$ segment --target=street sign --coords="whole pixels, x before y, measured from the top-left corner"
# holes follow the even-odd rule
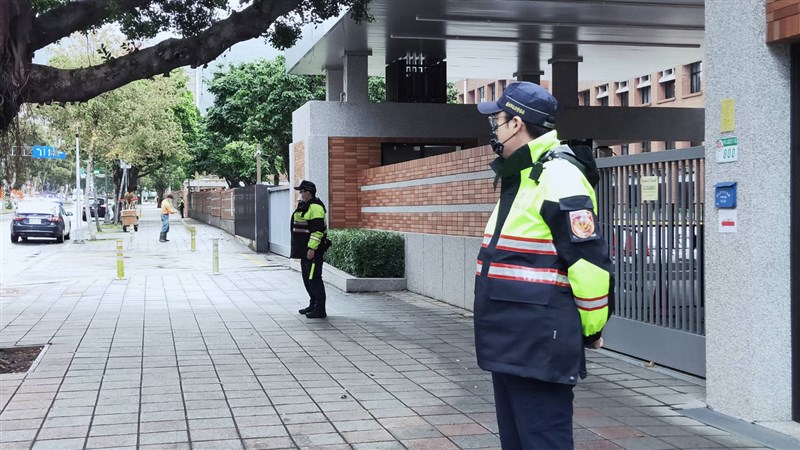
[[[66,153],[58,150],[50,146],[32,146],[31,156],[34,158],[41,159],[66,159]]]

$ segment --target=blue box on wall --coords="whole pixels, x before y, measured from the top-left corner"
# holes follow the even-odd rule
[[[721,182],[715,184],[715,207],[723,209],[736,208],[736,201],[737,193],[736,182]]]

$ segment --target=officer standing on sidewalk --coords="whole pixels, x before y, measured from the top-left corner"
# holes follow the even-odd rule
[[[491,164],[501,185],[500,199],[489,219],[477,263],[474,315],[477,360],[480,367],[492,373],[498,425],[503,449],[550,450],[573,449],[573,386],[586,375],[584,347],[601,348],[601,332],[613,307],[611,264],[606,243],[597,227],[597,205],[594,190],[582,170],[569,160],[553,156],[558,148],[563,150],[554,127],[557,102],[545,89],[529,81],[510,84],[498,100],[477,105],[480,112],[489,115],[493,150],[500,156]]]
[[[300,258],[303,282],[310,299],[308,308],[299,309],[299,313],[309,318],[326,318],[326,294],[322,276],[323,254],[326,249],[323,243],[327,242],[325,217],[326,209],[322,201],[315,196],[316,192],[315,184],[304,179],[295,189],[299,191],[300,197],[297,208],[293,214],[291,227],[292,232],[290,258]]]

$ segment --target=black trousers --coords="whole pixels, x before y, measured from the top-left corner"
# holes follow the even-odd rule
[[[309,260],[305,257],[301,257],[301,271],[304,285],[310,299],[310,307],[316,312],[321,312],[326,313],[325,305],[326,303],[326,294],[324,284],[322,278],[322,272],[323,258],[321,252],[315,252],[315,256],[313,260]]]
[[[498,424],[502,450],[570,450],[574,448],[572,424],[573,406],[573,385],[553,383],[493,372],[492,376]]]

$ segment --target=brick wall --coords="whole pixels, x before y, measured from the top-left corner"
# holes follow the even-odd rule
[[[294,186],[298,185],[300,181],[304,179],[304,141],[300,141],[294,144],[294,168],[293,179],[291,184]]]
[[[766,7],[767,35],[767,42],[773,42],[787,40],[800,40],[800,0],[767,0]]]
[[[491,204],[496,202],[498,194],[493,188],[490,179],[469,180],[428,185],[364,191],[360,191],[360,186],[407,181],[436,177],[486,171],[494,156],[489,147],[479,147],[446,154],[387,166],[368,168],[360,171],[357,180],[358,209],[366,207],[448,205],[469,204]],[[407,232],[480,237],[490,214],[486,212],[436,212],[388,213],[361,213],[357,227]]]
[[[445,155],[381,167],[381,144],[387,143],[454,144],[473,146],[477,144],[473,139],[422,139],[329,137],[329,150],[329,227],[334,228],[365,227],[362,222],[361,206],[368,206],[362,203],[364,195],[359,188],[365,184],[377,184],[407,179],[422,178],[426,176],[433,176],[434,171],[445,170],[441,167],[432,169],[427,166]],[[376,170],[375,176],[368,170]],[[369,174],[362,177],[362,173]]]

